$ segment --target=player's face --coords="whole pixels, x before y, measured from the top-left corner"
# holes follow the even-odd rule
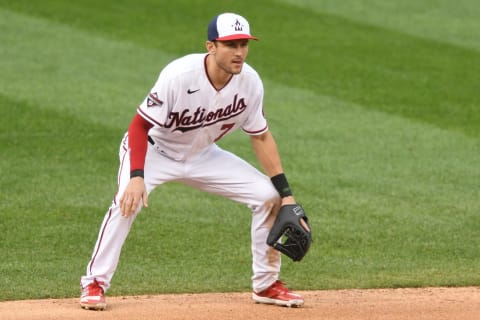
[[[225,72],[231,74],[237,74],[241,72],[243,64],[248,54],[248,39],[239,39],[241,40],[221,41],[217,41],[214,43],[215,45],[214,53],[215,61],[218,67]]]

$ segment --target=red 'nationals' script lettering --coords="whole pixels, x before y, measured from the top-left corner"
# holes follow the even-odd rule
[[[244,98],[238,98],[238,93],[234,97],[233,103],[221,108],[215,109],[217,110],[207,112],[206,109],[200,106],[196,110],[192,111],[189,108],[185,109],[181,112],[170,112],[167,120],[164,126],[167,128],[174,128],[174,131],[177,130],[184,132],[196,129],[202,127],[209,126],[219,122],[227,120],[240,114],[246,110],[247,106]]]

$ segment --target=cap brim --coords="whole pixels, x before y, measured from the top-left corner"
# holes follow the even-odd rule
[[[224,41],[235,40],[245,39],[258,40],[258,38],[247,34],[233,34],[235,35],[231,35],[223,37],[219,37],[214,40],[220,41]]]

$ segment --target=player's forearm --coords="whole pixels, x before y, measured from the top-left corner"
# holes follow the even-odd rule
[[[143,176],[144,165],[148,143],[148,130],[153,126],[145,120],[138,114],[136,114],[131,123],[128,130],[128,144],[130,151],[130,172],[132,177],[137,176]]]
[[[259,136],[252,136],[251,139],[254,151],[258,160],[265,172],[271,179],[272,183],[282,199],[282,204],[291,204],[295,203],[289,184],[283,170],[280,157],[276,143],[270,132],[267,132]]]
[[[273,137],[269,131],[258,136],[251,136],[252,145],[257,159],[262,167],[265,173],[270,177],[283,173],[283,169],[281,163],[280,157],[276,143]]]

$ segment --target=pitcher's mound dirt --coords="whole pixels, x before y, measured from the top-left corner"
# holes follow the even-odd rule
[[[474,287],[460,288],[385,289],[365,290],[304,291],[305,305],[300,308],[290,308],[256,304],[252,301],[249,293],[182,294],[174,295],[114,297],[107,297],[108,306],[106,311],[89,311],[79,308],[78,299],[61,299],[0,302],[0,319],[5,320],[69,319],[136,320],[144,319],[187,320],[229,320],[245,320],[318,319],[393,320],[403,319],[428,320],[456,319],[469,320],[480,320],[480,288]]]

